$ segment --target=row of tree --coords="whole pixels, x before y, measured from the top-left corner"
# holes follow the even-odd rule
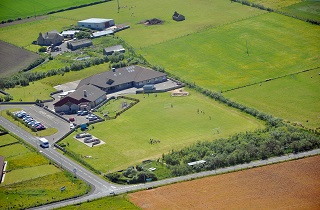
[[[193,145],[177,151],[173,151],[168,154],[162,156],[162,158],[166,163],[170,169],[173,176],[178,176],[201,171],[210,170],[240,164],[247,163],[254,160],[262,159],[266,159],[270,157],[283,155],[289,153],[296,153],[313,149],[320,147],[320,136],[298,128],[287,125],[283,125],[278,127],[273,126],[269,126],[265,129],[258,130],[253,132],[240,133],[226,139],[219,139],[214,141],[198,142]],[[206,163],[189,166],[187,163],[196,161],[205,159]]]

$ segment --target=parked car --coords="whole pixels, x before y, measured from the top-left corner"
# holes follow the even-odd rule
[[[88,111],[82,111],[81,116],[87,115],[88,113]]]
[[[69,120],[70,122],[74,122],[76,120],[72,117],[70,117]]]
[[[28,119],[24,121],[27,123],[28,123],[33,120],[35,119],[31,118],[28,118]]]
[[[82,111],[77,111],[77,115],[82,115]]]
[[[19,118],[23,118],[26,114],[25,111],[24,113],[20,113],[16,116]]]
[[[30,115],[25,115],[25,116],[21,118],[24,120],[31,117]]]
[[[38,130],[42,130],[46,129],[43,125],[41,125],[35,128]]]
[[[90,121],[96,120],[98,118],[95,116],[91,116],[87,119]]]

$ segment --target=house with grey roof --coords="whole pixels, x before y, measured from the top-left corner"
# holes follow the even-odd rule
[[[117,45],[109,47],[108,47],[103,50],[104,55],[111,55],[116,52],[124,53],[125,51],[125,50],[122,45]]]
[[[162,82],[167,81],[167,75],[164,73],[150,69],[145,67],[134,65],[135,66],[130,66],[117,69],[113,69],[113,70],[101,73],[84,79],[79,82],[77,89],[85,85],[92,85],[106,92],[107,93],[111,93],[130,88],[134,87],[138,88],[142,88],[144,85],[161,83]]]
[[[62,112],[67,113],[75,113],[79,110],[87,110],[87,111],[95,107],[101,103],[105,100],[106,100],[106,93],[102,90],[99,88],[92,85],[83,85],[75,90],[75,91],[66,96],[62,98],[57,102],[53,104],[54,106],[55,111],[58,113]]]
[[[56,45],[60,45],[64,39],[64,37],[59,33],[56,30],[44,33],[41,33],[40,31],[37,41],[38,45],[45,46]]]
[[[67,43],[67,47],[72,50],[76,50],[81,48],[88,47],[92,45],[92,40],[88,39],[80,39],[78,40],[74,40],[70,41]]]

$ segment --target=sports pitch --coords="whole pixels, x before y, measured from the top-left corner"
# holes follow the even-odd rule
[[[200,141],[213,140],[219,138],[226,137],[232,134],[263,128],[263,122],[230,108],[220,104],[189,89],[190,95],[186,97],[173,97],[168,93],[144,95],[132,95],[131,97],[140,99],[140,102],[125,112],[116,119],[95,124],[93,129],[88,132],[97,137],[106,143],[100,146],[89,148],[85,145],[73,139],[75,132],[61,142],[70,144],[67,149],[84,156],[91,156],[93,157],[84,159],[95,168],[105,173],[109,169],[113,171],[123,169],[131,165],[137,164],[143,160],[150,159],[160,158],[163,153],[167,153],[173,149],[180,149],[186,146]],[[161,141],[156,144],[150,144],[150,139]]]

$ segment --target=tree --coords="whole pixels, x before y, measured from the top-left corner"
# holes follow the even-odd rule
[[[91,34],[89,32],[81,31],[80,32],[76,34],[76,38],[78,39],[82,39],[86,38],[90,39],[91,38]]]

